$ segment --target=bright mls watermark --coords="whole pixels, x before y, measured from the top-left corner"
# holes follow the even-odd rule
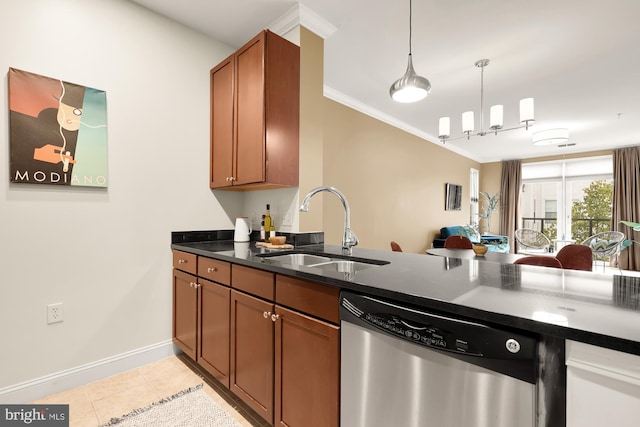
[[[22,405],[12,404],[14,405],[4,405],[0,404],[0,427],[26,426],[47,427],[69,427],[69,405],[63,404],[41,405],[28,404]]]

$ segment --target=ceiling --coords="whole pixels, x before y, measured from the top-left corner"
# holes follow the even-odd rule
[[[489,107],[495,104],[504,104],[504,128],[518,126],[520,98],[535,98],[535,125],[528,130],[521,129],[445,142],[445,147],[480,162],[486,162],[591,151],[640,144],[640,27],[637,23],[640,7],[638,0],[458,0],[415,0],[413,6],[412,56],[415,71],[431,81],[431,95],[418,103],[398,104],[389,97],[389,86],[405,72],[409,47],[409,1],[368,0],[182,0],[131,0],[237,49],[261,30],[268,27],[300,3],[300,12],[317,15],[336,29],[325,40],[325,95],[437,144],[438,118],[450,115],[452,136],[461,135],[461,113],[474,110],[476,132],[480,130],[480,69],[473,65],[477,60],[485,58],[491,60],[484,73],[484,129],[488,128]],[[571,147],[535,146],[531,143],[532,132],[559,127],[569,129]]]

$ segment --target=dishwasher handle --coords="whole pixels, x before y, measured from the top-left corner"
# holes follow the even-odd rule
[[[414,330],[421,331],[429,329],[426,327],[421,327],[412,325],[408,323],[404,320],[401,320],[402,325],[403,324],[407,327]]]

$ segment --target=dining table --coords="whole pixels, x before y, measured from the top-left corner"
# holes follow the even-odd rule
[[[480,261],[485,261],[508,264],[512,264],[516,260],[527,255],[496,252],[489,251],[482,255],[476,255],[472,249],[460,249],[438,248],[431,248],[426,250],[426,253],[430,255],[463,259],[472,259]]]

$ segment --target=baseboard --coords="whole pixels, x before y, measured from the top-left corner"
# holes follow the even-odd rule
[[[86,364],[0,389],[0,401],[4,404],[20,404],[29,403],[47,396],[121,373],[174,355],[180,352],[173,344],[172,340],[168,340]]]

